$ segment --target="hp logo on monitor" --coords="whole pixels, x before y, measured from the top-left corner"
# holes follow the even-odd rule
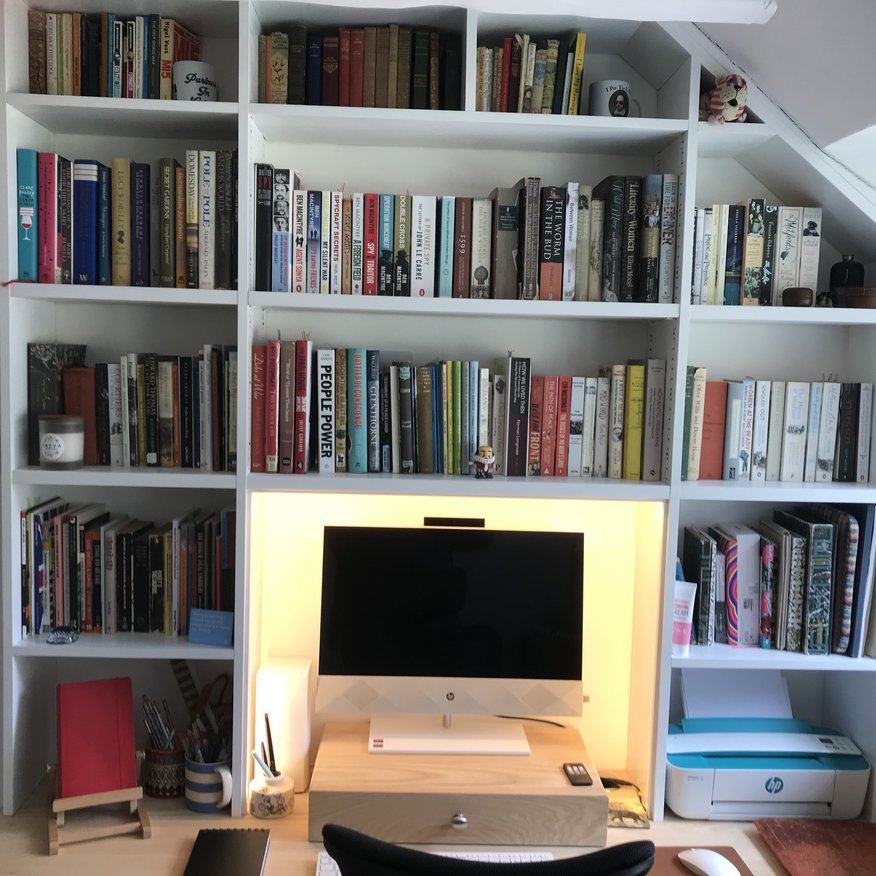
[[[452,702],[455,698],[455,695],[453,691],[448,691],[445,696],[445,697],[448,702]]]
[[[779,777],[770,777],[765,783],[765,789],[769,794],[774,795],[778,794],[783,790],[784,784],[783,780]]]

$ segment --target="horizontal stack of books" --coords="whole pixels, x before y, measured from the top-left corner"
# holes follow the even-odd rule
[[[237,150],[186,150],[184,165],[171,156],[146,163],[115,157],[109,166],[92,159],[69,160],[57,153],[17,149],[19,280],[44,283],[220,289],[237,288]]]
[[[21,512],[22,539],[27,551],[22,551],[22,636],[44,633],[56,626],[70,626],[83,633],[160,632],[169,635],[187,634],[191,608],[234,611],[236,513],[233,508],[214,512],[195,509],[160,525],[121,513],[116,513],[100,502],[76,503],[57,496]]]
[[[29,91],[34,94],[159,99],[172,99],[172,73],[174,61],[200,61],[201,39],[174,19],[152,14],[123,17],[110,13],[48,12],[33,9],[28,12],[29,67]]]
[[[694,256],[691,299],[692,304],[741,305],[783,305],[782,294],[788,288],[806,287],[817,293],[821,235],[822,207],[776,206],[760,198],[753,198],[738,204],[716,204],[695,209]]]
[[[461,35],[389,23],[384,26],[343,27],[333,30],[316,30],[300,25],[272,29],[258,38],[258,101],[264,103],[333,106],[461,110]]]
[[[476,360],[443,360],[415,366],[411,354],[355,347],[314,349],[310,340],[272,340],[252,347],[252,472],[306,473],[310,472],[469,474],[471,460],[484,446],[493,449],[496,473],[516,476],[596,477],[659,481],[661,476],[665,383],[665,360],[638,360],[604,369],[598,376],[533,375],[530,358],[511,355],[487,366]]]
[[[577,115],[582,106],[581,91],[586,40],[586,33],[580,31],[570,41],[564,38],[531,39],[529,34],[518,33],[504,37],[493,46],[481,45],[477,50],[476,85],[476,111],[511,112],[562,115]]]
[[[708,646],[717,643],[820,655],[831,653],[856,657],[876,655],[867,641],[871,625],[873,573],[871,553],[875,509],[866,505],[813,505],[781,510],[751,526],[734,523],[684,527],[682,563],[685,579],[697,584],[697,590],[691,643]]]
[[[671,303],[674,296],[678,181],[676,175],[610,176],[595,186],[574,181],[562,186],[543,185],[539,177],[526,177],[511,187],[495,188],[488,197],[358,193],[345,198],[340,191],[302,190],[298,176],[289,170],[259,163],[256,167],[255,237],[256,289],[266,291],[366,295]]]
[[[869,483],[873,384],[829,381],[771,381],[747,377],[740,380],[708,380],[706,368],[689,366],[687,370],[682,465],[683,480],[745,480],[754,483],[777,482],[820,482]]]

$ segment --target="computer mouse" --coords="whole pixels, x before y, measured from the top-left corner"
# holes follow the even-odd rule
[[[689,870],[698,876],[741,876],[740,872],[734,864],[718,852],[704,848],[690,848],[677,853],[678,860]]]

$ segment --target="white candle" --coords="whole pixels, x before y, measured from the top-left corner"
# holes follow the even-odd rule
[[[82,467],[84,450],[84,418],[76,415],[41,415],[39,419],[40,444],[40,467],[54,469],[70,469]]]

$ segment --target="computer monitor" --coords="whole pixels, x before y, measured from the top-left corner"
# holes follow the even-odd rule
[[[583,533],[445,528],[410,528],[327,526],[324,530],[317,711],[372,716],[369,748],[375,752],[529,753],[523,725],[491,716],[580,715],[582,700]]]

